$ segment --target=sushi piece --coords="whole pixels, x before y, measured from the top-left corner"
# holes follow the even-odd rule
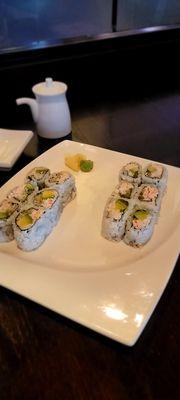
[[[18,186],[12,189],[7,196],[7,198],[11,200],[14,203],[20,204],[22,205],[31,200],[32,196],[38,191],[38,187],[36,183],[34,182],[30,183],[27,183],[20,186]]]
[[[51,192],[49,189],[49,194],[45,194],[45,190],[40,192],[34,196],[33,203],[30,207],[26,207],[17,215],[13,224],[14,233],[14,237],[19,248],[25,251],[31,251],[37,249],[41,245],[57,223],[61,212],[61,205],[59,196],[58,192],[52,189]]]
[[[39,189],[41,189],[45,187],[45,179],[47,179],[48,178],[50,174],[50,170],[48,168],[44,167],[35,167],[28,173],[26,178],[25,181],[27,183],[36,183]]]
[[[19,208],[18,204],[16,204],[12,202],[6,198],[6,199],[3,200],[0,205],[0,242],[8,242],[14,239],[14,235],[13,228],[12,224],[16,214],[18,212]]]
[[[62,202],[63,206],[67,205],[70,201],[74,199],[76,195],[76,191],[75,180],[74,176],[70,173],[66,171],[59,171],[61,172],[56,172],[51,174],[45,181],[45,186],[51,188],[58,190],[61,202]]]
[[[53,228],[53,224],[51,224],[49,220],[46,216],[45,210],[42,208],[37,208],[31,207],[24,210],[19,213],[15,219],[14,226],[13,225],[14,231],[14,236],[18,247],[25,251],[30,251],[34,250],[40,246],[51,232]]]
[[[127,180],[120,180],[119,184],[116,187],[112,194],[114,196],[115,194],[115,196],[119,195],[121,198],[128,199],[132,199],[135,192],[137,188],[137,185],[134,183],[130,182]]]
[[[138,185],[141,183],[142,177],[142,169],[140,165],[136,162],[130,162],[124,166],[123,167],[120,172],[119,176],[119,180],[124,179],[122,180],[126,180],[130,182],[135,183]]]
[[[150,183],[155,184],[162,187],[165,191],[168,175],[167,169],[163,165],[155,163],[151,163],[149,164],[148,165],[143,172],[142,179],[142,183]]]
[[[39,208],[42,207],[45,211],[46,209],[46,214],[51,222],[55,225],[56,225],[59,219],[59,217],[62,211],[62,204],[58,191],[54,189],[49,188],[45,188],[40,191],[33,197],[32,201],[32,205]]]
[[[157,214],[152,210],[146,207],[142,207],[138,205],[135,205],[133,209],[131,214],[127,220],[126,226],[126,230],[124,238],[125,243],[134,247],[139,247],[147,243],[150,239],[153,233],[155,224],[157,219]]]
[[[147,206],[157,212],[158,211],[160,210],[161,203],[163,195],[163,190],[159,187],[154,184],[142,184],[138,189],[135,195],[135,199],[138,204],[142,207],[144,206],[146,207]]]
[[[113,241],[120,241],[124,235],[125,231],[125,228],[126,220],[129,214],[130,210],[130,206],[129,201],[121,198],[117,196],[118,197],[111,196],[107,204],[106,205],[103,216],[102,225],[102,236],[107,239]]]

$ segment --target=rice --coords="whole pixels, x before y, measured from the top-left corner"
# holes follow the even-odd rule
[[[124,166],[123,167],[120,171],[119,176],[119,180],[123,179],[124,180],[128,180],[126,181],[132,182],[138,185],[141,183],[142,177],[142,167],[137,162],[131,161],[133,162],[130,162]]]
[[[159,187],[154,184],[146,184],[148,183],[140,185],[135,194],[134,197],[135,202],[141,207],[144,207],[149,206],[147,207],[157,212],[160,210],[162,198],[164,193],[161,187]]]
[[[18,186],[17,186],[10,191],[7,196],[7,198],[11,200],[14,203],[16,203],[23,206],[23,205],[31,200],[34,195],[38,190],[38,187],[36,183],[34,182],[30,183],[26,183],[22,185]]]
[[[135,205],[129,216],[127,220],[125,232],[124,241],[125,243],[134,247],[139,247],[147,243],[150,239],[153,233],[155,224],[157,220],[157,214],[152,210],[146,207],[147,208],[138,206],[140,205]]]
[[[112,241],[116,241],[117,242],[121,240],[124,235],[125,231],[125,226],[127,218],[130,212],[131,206],[130,202],[121,198],[118,196],[111,196],[106,205],[105,208],[103,215],[102,224],[102,236],[107,239]]]
[[[19,248],[25,251],[31,251],[37,248],[41,245],[57,223],[61,214],[62,208],[59,195],[57,191],[53,189],[50,191],[48,188],[49,196],[51,192],[51,197],[48,202],[47,193],[44,199],[43,194],[48,191],[45,189],[38,192],[34,197],[31,205],[25,207],[16,217],[13,225],[14,233],[14,237]]]
[[[162,199],[166,189],[167,177],[167,169],[160,164],[152,163],[146,166],[142,174],[142,168],[137,162],[130,162],[124,166],[123,166],[119,174],[119,183],[115,188],[107,203],[103,214],[102,225],[102,236],[108,240],[119,241],[123,239],[126,244],[136,247],[140,247],[149,241],[151,237],[159,215]],[[123,212],[116,207],[116,201],[122,201],[122,199],[129,204]]]
[[[145,183],[154,184],[161,187],[164,191],[166,188],[167,180],[168,176],[168,172],[166,167],[160,164],[154,163],[149,163],[145,168],[143,171],[142,178],[142,183]]]
[[[37,184],[38,188],[41,189],[45,187],[45,180],[49,177],[50,173],[50,171],[48,168],[44,167],[36,167],[29,171],[29,172],[26,177],[25,182],[26,183],[32,183],[32,182]]]
[[[15,217],[19,209],[19,208],[18,204],[15,204],[8,199],[6,198],[1,202],[0,207],[0,242],[8,242],[14,239],[13,224],[12,226]]]
[[[137,184],[136,184],[132,182],[127,181],[129,180],[124,180],[122,179],[115,188],[116,189],[112,192],[112,196],[120,196],[120,197],[128,200],[132,199],[137,189]]]
[[[52,173],[45,181],[45,186],[51,188],[58,190],[60,198],[60,200],[62,203],[63,207],[67,205],[70,201],[74,199],[76,195],[76,191],[75,180],[74,176],[70,173],[66,171],[60,171],[58,172]]]
[[[27,174],[24,184],[14,187],[0,205],[0,242],[9,241],[15,239],[18,247],[25,251],[30,251],[39,247],[50,233],[57,223],[58,221],[64,206],[76,196],[76,189],[74,176],[68,172],[62,171],[51,174],[49,168],[43,167],[35,167]]]

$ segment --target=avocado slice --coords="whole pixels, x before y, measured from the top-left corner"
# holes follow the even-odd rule
[[[40,169],[37,168],[35,172],[38,174],[44,174],[48,172],[48,169],[44,168],[38,168]]]
[[[150,176],[152,173],[156,171],[156,167],[155,167],[151,164],[150,164],[147,169],[146,174]]]
[[[150,164],[147,169],[149,172],[154,172],[156,169],[156,167],[151,164]]]
[[[138,176],[138,169],[136,168],[132,168],[129,170],[134,178],[137,178]]]
[[[33,193],[34,187],[32,184],[28,183],[29,184],[26,184],[24,188],[27,194],[30,194],[32,191]]]
[[[137,219],[142,221],[146,219],[150,213],[149,212],[148,210],[138,210],[134,213],[134,217]]]
[[[128,206],[128,202],[124,200],[120,199],[117,199],[115,203],[115,204],[116,210],[117,208],[120,212],[124,212]]]
[[[31,216],[27,213],[22,213],[24,214],[20,214],[17,219],[17,224],[20,228],[20,229],[24,230],[30,228],[32,226],[33,222],[33,220]]]
[[[41,204],[43,199],[42,194],[43,193],[39,193],[35,195],[37,196],[34,197],[34,203],[40,205]]]
[[[42,192],[42,199],[44,200],[51,199],[55,197],[55,192],[52,190],[46,190]]]
[[[8,211],[0,211],[0,219],[7,219],[9,215]]]

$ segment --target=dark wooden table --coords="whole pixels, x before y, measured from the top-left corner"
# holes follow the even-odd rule
[[[44,399],[63,400],[172,400],[180,399],[178,365],[180,357],[180,349],[179,345],[180,329],[179,309],[180,297],[178,262],[162,297],[143,333],[134,347],[129,348],[117,343],[48,310],[4,288],[0,287],[0,400],[40,400]],[[171,93],[166,95],[152,98],[145,98],[139,101],[106,104],[102,103],[72,111],[73,130],[71,139],[143,157],[178,166],[180,162],[180,93]],[[36,135],[11,171],[7,172],[0,171],[0,181],[1,185],[35,157],[57,142],[40,139]],[[32,128],[30,120],[25,123],[20,123],[20,111],[18,111],[18,118],[13,127],[27,129]],[[7,121],[6,129],[11,125]]]

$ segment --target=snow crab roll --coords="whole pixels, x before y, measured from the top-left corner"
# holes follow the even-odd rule
[[[61,205],[59,195],[57,191],[53,189],[45,189],[38,192],[34,197],[31,206],[27,206],[23,209],[19,213],[16,217],[13,225],[14,231],[14,237],[19,248],[25,251],[30,251],[34,250],[40,246],[51,232],[53,228],[56,224],[59,218],[61,210]]]
[[[27,183],[32,183],[32,182],[37,184],[38,188],[41,189],[45,187],[45,179],[47,179],[48,178],[50,174],[50,170],[48,168],[44,167],[35,167],[28,173],[26,178],[25,181]]]
[[[135,199],[138,204],[142,207],[144,206],[152,209],[156,212],[160,210],[161,203],[163,194],[163,190],[159,187],[154,184],[142,184],[138,189],[135,195]]]
[[[129,214],[130,210],[130,206],[129,201],[121,198],[117,196],[118,197],[111,196],[107,204],[106,205],[103,216],[102,225],[102,236],[107,239],[113,241],[120,241],[124,235],[125,231],[125,228],[126,220]]]
[[[123,167],[120,172],[119,177],[120,181],[121,179],[126,180],[130,182],[135,183],[138,185],[141,183],[142,177],[142,167],[136,162],[130,162],[124,166]]]
[[[49,219],[46,214],[46,210],[39,208],[31,207],[21,211],[16,217],[13,225],[14,231],[14,236],[18,247],[25,251],[30,251],[34,250],[40,246],[53,229],[53,224],[50,223]]]
[[[62,202],[63,206],[64,206],[68,203],[75,198],[76,194],[75,178],[72,174],[66,171],[59,171],[61,172],[56,172],[49,175],[49,176],[45,181],[45,186],[51,188],[58,190],[61,202]]]
[[[137,188],[137,184],[136,184],[132,182],[127,181],[129,180],[120,180],[119,184],[116,187],[112,194],[113,196],[117,196],[118,194],[121,198],[128,199],[132,199]]]
[[[143,172],[142,179],[142,183],[151,183],[160,186],[165,190],[167,181],[168,175],[167,169],[163,165],[155,163],[150,163],[145,169]]]
[[[147,243],[150,239],[153,233],[153,232],[157,217],[157,214],[152,210],[146,207],[142,207],[138,205],[135,205],[128,219],[127,219],[125,236],[124,237],[124,241],[125,243],[134,247],[139,247]]]
[[[46,212],[46,220],[48,216],[48,220],[52,223],[54,227],[57,223],[59,219],[60,215],[62,211],[62,206],[59,194],[57,190],[49,188],[45,188],[40,191],[36,194],[35,195],[32,200],[32,205],[39,208],[43,208]]]
[[[34,182],[30,183],[26,183],[20,186],[18,186],[12,189],[7,196],[7,198],[11,200],[14,203],[20,204],[22,205],[28,201],[30,201],[34,194],[38,191],[38,187],[36,183]]]
[[[19,210],[19,205],[12,202],[8,199],[7,198],[3,200],[0,205],[0,242],[8,242],[14,239],[14,235],[13,228],[12,224],[16,214]]]

